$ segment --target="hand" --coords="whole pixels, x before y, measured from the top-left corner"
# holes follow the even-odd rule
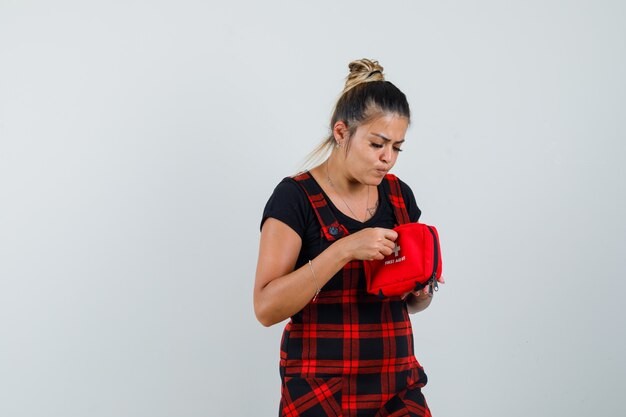
[[[431,290],[430,285],[426,285],[425,287],[419,290],[415,291],[410,291],[402,295],[402,299],[406,299],[409,295],[411,295],[418,301],[422,299],[431,298],[433,297],[433,294]]]
[[[410,291],[402,295],[402,299],[406,299],[411,293],[418,301],[425,298],[432,298],[434,294],[432,286],[428,284],[421,289],[416,291]],[[437,279],[437,281],[442,284],[446,284],[442,276]]]
[[[398,234],[394,230],[382,228],[366,228],[341,240],[345,245],[351,259],[356,260],[381,260],[386,256],[390,255],[393,251]]]

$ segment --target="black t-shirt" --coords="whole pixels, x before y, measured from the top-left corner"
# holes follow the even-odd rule
[[[261,223],[261,229],[267,217],[272,217],[283,222],[294,230],[302,238],[302,247],[295,267],[298,268],[321,253],[328,245],[325,239],[321,237],[321,227],[305,192],[294,179],[287,177],[282,180],[274,190],[265,207]],[[396,223],[395,215],[382,182],[377,186],[379,202],[378,207],[374,215],[364,223],[342,214],[324,192],[323,194],[331,210],[339,222],[347,228],[350,234],[357,232],[365,228],[374,227],[393,228]],[[410,222],[417,222],[421,214],[412,191],[404,182],[399,181],[409,216]]]

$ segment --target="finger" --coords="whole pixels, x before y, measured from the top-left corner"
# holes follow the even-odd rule
[[[395,242],[392,241],[387,239],[384,239],[381,243],[385,246],[392,250],[394,249],[396,245]]]
[[[385,256],[389,256],[392,252],[393,254],[393,247],[389,247],[389,246],[384,245],[380,247],[379,252]]]
[[[398,233],[395,231],[391,229],[384,229],[384,237],[392,242],[396,240],[398,236]]]
[[[379,252],[372,256],[374,257],[371,257],[375,260],[380,260],[384,259],[385,256]]]
[[[374,229],[379,237],[379,239],[383,240],[387,239],[393,241],[397,236],[397,232],[392,229],[378,227]]]

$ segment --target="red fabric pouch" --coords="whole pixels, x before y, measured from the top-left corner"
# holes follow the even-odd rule
[[[382,260],[364,261],[364,268],[368,292],[382,297],[405,295],[408,291],[418,290],[429,284],[434,292],[438,289],[437,281],[441,279],[442,264],[438,232],[435,227],[420,223],[405,223],[394,228],[398,235],[393,253]]]

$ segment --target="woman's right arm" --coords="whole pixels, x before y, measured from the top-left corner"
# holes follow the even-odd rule
[[[397,233],[391,229],[375,228],[366,229],[338,240],[312,260],[314,276],[308,263],[296,270],[294,269],[302,244],[300,236],[291,228],[281,221],[270,217],[264,223],[262,228],[254,291],[254,308],[257,319],[265,326],[270,326],[286,319],[298,312],[311,301],[318,289],[325,285],[345,264],[354,259],[381,259],[392,252]]]

